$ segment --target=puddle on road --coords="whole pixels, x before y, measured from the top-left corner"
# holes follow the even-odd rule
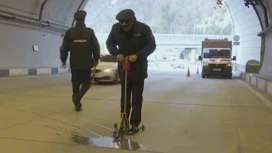
[[[108,148],[125,150],[136,151],[136,150],[138,151],[143,150],[141,151],[146,151],[147,148],[142,145],[137,143],[138,142],[132,141],[133,140],[123,138],[116,142],[114,142],[114,139],[110,137],[100,137],[92,138],[79,135],[72,134],[72,140],[76,143],[85,145],[89,145],[97,147],[101,147]]]

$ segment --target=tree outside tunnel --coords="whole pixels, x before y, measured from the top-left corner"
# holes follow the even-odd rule
[[[197,57],[196,55],[200,54],[199,50],[196,48],[183,48],[185,49],[181,50],[180,55],[180,59],[187,60],[193,62],[194,62],[198,59],[195,57]]]
[[[149,25],[155,34],[157,33],[164,34],[192,34],[215,35],[232,35],[232,23],[230,15],[226,7],[222,7],[221,9],[215,9],[214,7],[217,1],[218,0],[199,0],[195,1],[189,0],[167,0],[169,1],[161,0],[118,0],[114,6],[111,4],[112,0],[108,0],[102,4],[98,3],[99,7],[94,5],[92,1],[89,2],[85,8],[88,13],[87,19],[86,21],[88,26],[92,27],[96,32],[101,33],[108,33],[111,29],[112,24],[116,23],[115,16],[119,11],[126,8],[130,8],[134,10],[138,20],[145,23]]]

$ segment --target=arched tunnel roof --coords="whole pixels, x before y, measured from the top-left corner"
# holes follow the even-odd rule
[[[25,0],[25,3],[18,3],[14,0],[12,1],[1,1],[0,6],[1,12],[5,11],[16,14],[24,15],[30,17],[36,18],[38,19],[41,12],[41,5],[45,2],[44,8],[42,12],[42,19],[47,20],[61,24],[68,25],[66,26],[71,26],[73,19],[73,13],[79,8],[83,9],[89,1],[91,8],[90,12],[91,16],[98,16],[101,11],[106,11],[102,9],[111,9],[110,5],[114,2],[119,2],[115,0],[94,0],[90,1],[86,0],[76,0],[78,1],[70,0],[61,0],[55,1],[41,0],[37,1],[29,0]],[[241,22],[245,22],[247,24],[253,23],[257,25],[261,23],[264,27],[265,23],[264,14],[261,6],[257,5],[252,7],[251,5],[247,8],[244,0],[225,0],[225,1],[232,16],[235,27],[237,34],[241,29]],[[271,12],[272,2],[268,0],[262,0],[267,9],[268,13],[268,19],[271,20]],[[256,14],[259,16],[260,22],[256,22]],[[150,2],[146,1],[140,1],[143,5]],[[105,8],[106,4],[110,7]]]

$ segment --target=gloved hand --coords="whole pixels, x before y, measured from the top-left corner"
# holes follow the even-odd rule
[[[134,55],[130,55],[129,57],[129,61],[132,62],[136,62],[137,58],[137,55],[135,53]]]
[[[118,59],[116,60],[120,62],[124,61],[124,56],[122,54],[118,54],[116,58]]]

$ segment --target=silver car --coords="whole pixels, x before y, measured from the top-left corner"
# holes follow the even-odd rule
[[[92,69],[92,73],[94,81],[99,82],[103,82],[116,83],[120,82],[120,79],[118,74],[117,65],[118,64],[117,61],[116,57],[112,55],[104,55],[100,57],[100,59],[99,63],[97,67]]]

